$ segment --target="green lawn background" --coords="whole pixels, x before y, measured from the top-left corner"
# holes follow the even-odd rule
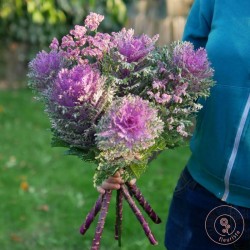
[[[64,148],[50,148],[50,142],[51,136],[49,128],[49,122],[41,104],[35,101],[30,90],[25,89],[16,91],[0,91],[0,250],[38,250],[42,249],[51,250],[89,250],[94,234],[96,220],[84,237],[79,234],[79,227],[98,196],[97,192],[93,187],[92,178],[95,166],[85,163],[73,156],[63,156]],[[164,250],[164,242],[165,223],[173,191],[180,173],[186,163],[190,153],[187,146],[173,150],[167,150],[151,163],[146,173],[137,182],[144,195],[164,221],[159,225],[155,225],[147,219],[154,234],[159,242],[158,246],[151,246],[144,234],[139,223],[125,202],[124,206],[122,250]],[[101,243],[101,250],[120,249],[114,239],[115,203],[115,194],[113,196]]]

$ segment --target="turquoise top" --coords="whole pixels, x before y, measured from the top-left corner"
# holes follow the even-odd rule
[[[202,185],[219,198],[228,203],[250,208],[250,110],[250,0],[195,0],[188,18],[184,33],[183,40],[192,42],[196,48],[205,47],[209,58],[215,71],[215,77],[216,85],[212,88],[210,97],[205,100],[200,100],[204,107],[198,114],[196,128],[190,144],[192,154],[188,163],[188,169],[195,180]]]

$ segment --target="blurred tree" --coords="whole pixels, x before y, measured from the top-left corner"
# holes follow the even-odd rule
[[[66,33],[72,25],[82,23],[85,16],[91,11],[92,11],[105,15],[106,19],[102,26],[103,31],[113,30],[112,31],[120,29],[124,24],[126,20],[126,1],[122,0],[44,0],[0,0],[0,36],[2,41],[7,42],[16,41],[43,46],[47,46],[53,37],[59,37]]]
[[[117,31],[124,25],[127,19],[127,10],[126,6],[131,0],[0,0],[0,52],[2,56],[0,59],[0,86],[7,83],[10,86],[20,82],[20,80],[26,73],[27,62],[32,58],[37,51],[48,47],[49,44],[53,37],[57,37],[59,39],[65,34],[76,24],[81,24],[90,11],[105,15],[105,19],[101,26],[101,31]]]
[[[178,40],[181,39],[187,15],[194,0],[137,0],[132,3],[129,7],[128,14],[129,18],[128,22],[130,26],[134,28],[137,34],[145,33],[151,36],[157,34],[161,35],[157,44],[161,46],[167,44],[174,40]]]

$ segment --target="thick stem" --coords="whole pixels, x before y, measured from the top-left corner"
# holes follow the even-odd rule
[[[84,222],[80,228],[80,232],[83,236],[84,235],[90,226],[94,219],[96,215],[97,215],[101,208],[102,204],[103,195],[100,195],[95,204],[91,210],[86,217],[85,221]]]
[[[158,243],[154,237],[150,229],[148,224],[140,211],[133,200],[129,193],[127,189],[124,185],[121,185],[121,189],[123,194],[125,198],[129,204],[135,215],[139,221],[142,226],[145,233],[149,240],[152,245],[157,245]]]
[[[149,216],[153,222],[155,222],[157,224],[161,223],[161,220],[155,212],[147,201],[142,194],[140,190],[136,185],[137,184],[131,184],[127,182],[126,183],[127,187],[128,186],[130,193],[132,193],[144,210]]]
[[[103,231],[106,218],[109,206],[112,192],[111,190],[106,190],[105,195],[104,193],[103,198],[101,210],[99,217],[98,222],[96,229],[94,238],[92,243],[92,247],[91,250],[98,250],[100,246],[100,242],[102,234]]]
[[[122,225],[122,217],[123,203],[122,205],[123,200],[123,196],[121,190],[119,190],[121,189],[117,190],[116,203],[116,216],[115,233],[115,239],[118,240],[118,246],[121,247],[121,241]]]

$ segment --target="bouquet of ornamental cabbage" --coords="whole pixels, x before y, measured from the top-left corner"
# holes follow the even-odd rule
[[[186,42],[177,42],[159,49],[155,46],[158,36],[151,38],[147,35],[135,36],[132,29],[127,30],[123,28],[120,32],[110,34],[97,32],[98,27],[104,16],[91,12],[87,17],[83,26],[77,25],[63,38],[60,44],[55,37],[52,41],[49,52],[42,51],[29,63],[29,85],[36,91],[39,100],[43,101],[46,112],[50,119],[53,136],[52,145],[57,146],[68,147],[67,153],[79,156],[84,160],[96,163],[96,168],[94,178],[94,186],[100,185],[105,179],[119,171],[125,182],[117,193],[115,237],[121,245],[122,208],[123,196],[126,199],[142,226],[152,245],[157,243],[145,219],[132,198],[136,199],[156,224],[161,221],[135,184],[129,184],[131,179],[138,178],[146,169],[150,161],[161,151],[168,148],[173,148],[181,144],[184,138],[190,135],[189,129],[192,124],[193,117],[202,106],[197,102],[197,98],[203,98],[209,96],[209,90],[213,83],[212,78],[213,74],[205,49],[194,50],[193,44]],[[99,249],[101,236],[107,214],[112,192],[109,190],[99,197],[80,229],[82,235],[86,232],[100,210],[100,214],[91,250]]]

